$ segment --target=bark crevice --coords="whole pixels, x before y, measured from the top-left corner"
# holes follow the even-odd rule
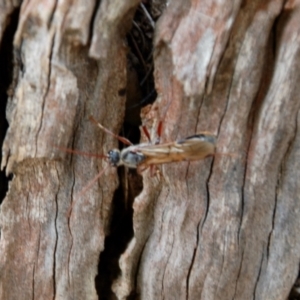
[[[38,143],[39,137],[43,124],[44,117],[44,113],[45,107],[51,84],[51,80],[52,66],[53,62],[52,61],[53,50],[54,48],[55,34],[53,34],[53,35],[51,38],[49,55],[48,56],[48,64],[46,88],[44,94],[43,92],[41,107],[41,115],[39,125],[37,129],[35,140],[36,145],[35,146],[35,152],[34,157],[36,157],[38,152]]]
[[[56,259],[58,241],[59,233],[57,225],[58,217],[58,196],[61,189],[60,183],[62,182],[59,175],[59,171],[55,165],[55,168],[58,184],[57,190],[54,196],[54,202],[55,206],[54,210],[55,212],[54,221],[55,239],[53,251],[53,296],[53,300],[56,298],[56,290],[57,290],[56,285],[56,281],[57,273],[56,266],[57,264]]]
[[[33,265],[32,280],[32,298],[30,299],[34,300],[35,298],[35,262]]]
[[[8,125],[6,113],[7,109],[8,98],[13,96],[15,91],[12,85],[13,85],[15,73],[13,58],[14,49],[13,45],[13,41],[14,35],[17,29],[18,23],[19,14],[20,8],[14,8],[8,17],[7,23],[5,28],[3,32],[3,36],[0,39],[0,101],[0,144],[1,150],[3,145],[4,139],[8,129]],[[3,157],[4,152],[0,151],[0,162],[1,166],[0,171],[0,204],[1,204],[8,190],[9,183],[12,179],[12,176],[6,176],[5,165],[6,165],[5,160],[7,161],[8,157]]]
[[[259,268],[255,281],[253,289],[253,299],[255,300],[256,298],[256,293],[260,278],[263,267],[263,263],[265,254],[266,253],[262,252],[261,258],[259,266]]]
[[[110,297],[115,297],[114,293],[111,288],[113,283],[120,274],[120,268],[118,263],[121,256],[124,252],[128,244],[133,237],[133,226],[132,222],[133,218],[133,213],[132,204],[134,198],[127,199],[130,205],[124,201],[124,191],[122,186],[121,183],[115,192],[112,203],[112,209],[111,207],[112,214],[109,223],[108,235],[105,237],[104,248],[99,257],[98,273],[95,278],[95,282],[98,295],[101,296],[106,295]],[[120,168],[118,170],[118,175],[121,176],[122,172]]]
[[[190,266],[189,265],[186,281],[186,300],[190,299],[189,298],[189,285],[190,277],[194,263],[198,249],[199,241],[199,230],[201,222],[201,220],[200,220],[197,225],[196,238],[196,245],[195,245],[191,261]]]

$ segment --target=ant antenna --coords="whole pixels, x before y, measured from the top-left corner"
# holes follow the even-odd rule
[[[126,145],[131,146],[133,145],[129,140],[124,137],[119,136],[115,134],[96,121],[93,117],[94,116],[90,116],[89,119],[101,129],[108,134],[109,134],[117,139]]]

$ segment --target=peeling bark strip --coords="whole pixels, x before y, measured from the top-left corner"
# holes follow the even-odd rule
[[[1,206],[0,275],[0,299],[155,299],[286,299],[298,275],[300,246],[299,228],[300,224],[300,134],[299,98],[300,64],[300,4],[296,1],[271,0],[267,1],[170,1],[156,25],[154,48],[155,84],[159,97],[145,117],[151,120],[153,136],[160,119],[164,119],[163,142],[173,141],[205,130],[217,135],[217,152],[235,154],[217,156],[203,161],[176,163],[162,166],[160,176],[151,177],[147,170],[143,175],[143,190],[133,203],[133,236],[128,244],[131,232],[121,244],[122,236],[109,242],[107,237],[113,236],[115,221],[119,227],[124,226],[118,208],[125,207],[128,191],[115,193],[118,183],[116,170],[110,167],[96,184],[79,197],[74,196],[105,166],[101,161],[78,156],[71,156],[57,150],[54,146],[94,153],[104,153],[118,145],[113,138],[104,134],[87,120],[91,114],[111,131],[118,133],[124,118],[128,63],[125,36],[130,28],[135,10],[140,3],[136,0],[103,0],[99,2],[41,1],[30,0],[21,4],[18,26],[14,38],[14,75],[7,107],[9,126],[3,146],[2,168],[13,175],[9,190]],[[0,4],[0,35],[1,41],[15,4],[7,2]],[[113,261],[103,262],[108,256],[105,250],[117,253]],[[121,186],[131,186],[123,177]],[[154,5],[154,1],[143,1],[143,5]]]

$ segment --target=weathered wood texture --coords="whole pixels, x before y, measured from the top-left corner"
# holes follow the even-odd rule
[[[108,232],[111,202],[117,183],[116,170],[108,169],[104,177],[105,181],[96,184],[82,196],[78,194],[82,189],[102,168],[102,161],[78,156],[71,157],[54,147],[69,147],[95,153],[105,151],[118,143],[110,137],[104,135],[87,120],[91,113],[106,126],[118,133],[124,113],[125,96],[118,91],[126,89],[126,48],[124,42],[124,35],[131,23],[131,19],[138,1],[102,1],[98,8],[95,1],[73,3],[72,1],[25,1],[21,7],[18,27],[14,37],[15,61],[22,62],[16,66],[13,93],[7,108],[7,116],[9,127],[3,147],[2,167],[6,165],[6,171],[15,173],[8,194],[1,207],[1,278],[0,299],[98,299],[95,285],[99,256],[104,247],[104,240]],[[109,24],[102,19],[103,14],[109,20]],[[91,44],[87,46],[91,35],[93,36]]]
[[[300,223],[299,212],[299,141],[299,50],[300,32],[297,23],[299,19],[299,3],[278,1],[255,2],[225,1],[221,2],[201,1],[173,1],[159,21],[155,43],[156,85],[159,95],[158,106],[163,116],[165,107],[171,102],[165,117],[164,139],[170,141],[201,130],[210,131],[218,135],[218,152],[232,155],[220,155],[202,162],[180,163],[162,166],[162,179],[158,185],[148,174],[144,174],[144,191],[134,202],[134,224],[135,236],[120,260],[122,275],[114,285],[114,291],[121,299],[134,289],[141,299],[286,299],[298,274],[300,238],[298,232]]]
[[[299,86],[300,74],[300,1],[200,1],[172,0],[157,23],[154,45],[155,79],[158,99],[145,117],[152,126],[153,136],[160,118],[164,120],[162,142],[182,138],[200,131],[210,131],[218,136],[217,156],[197,162],[183,162],[160,166],[161,173],[151,178],[149,170],[143,173],[143,190],[133,203],[133,237],[119,259],[120,275],[114,279],[111,289],[119,300],[130,296],[139,299],[286,299],[298,275],[300,256],[300,183]],[[7,108],[8,129],[3,147],[2,167],[14,174],[6,197],[1,206],[0,276],[0,299],[108,299],[103,295],[97,295],[95,283],[100,254],[104,249],[104,240],[109,233],[113,196],[118,184],[117,171],[108,167],[101,179],[83,194],[82,189],[106,164],[100,160],[68,155],[54,146],[69,147],[93,153],[105,153],[118,142],[99,131],[88,119],[90,113],[115,133],[119,131],[124,116],[127,62],[125,36],[139,1],[46,1],[31,1],[22,2],[17,30],[14,37],[14,76]],[[3,2],[0,15],[1,37],[14,6]]]

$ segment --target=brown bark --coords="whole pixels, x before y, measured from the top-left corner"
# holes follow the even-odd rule
[[[67,154],[56,147],[65,147],[101,154],[118,145],[115,139],[101,131],[87,120],[91,114],[106,127],[117,133],[124,119],[128,68],[125,35],[129,31],[134,13],[139,1],[105,1],[97,2],[83,2],[28,1],[22,3],[17,30],[14,35],[14,76],[6,114],[9,124],[3,147],[2,167],[14,174],[8,192],[1,206],[0,279],[0,299],[125,299],[129,296],[138,299],[287,299],[299,272],[300,242],[298,231],[300,224],[300,162],[299,107],[300,51],[299,2],[278,0],[260,1],[171,1],[156,24],[154,45],[155,83],[158,96],[150,111],[144,111],[143,121],[148,124],[154,137],[159,120],[164,120],[162,142],[173,141],[201,131],[210,131],[218,136],[217,153],[214,157],[195,162],[180,162],[161,166],[154,177],[148,169],[143,174],[143,190],[133,201],[132,231],[117,219],[123,198],[130,199],[130,191],[121,192],[123,186],[131,186],[132,173],[126,174],[118,191],[118,172],[112,167],[90,188],[81,193],[91,179],[107,165],[103,160]],[[6,3],[0,16],[1,38],[14,5]],[[124,230],[114,231],[114,221]]]

